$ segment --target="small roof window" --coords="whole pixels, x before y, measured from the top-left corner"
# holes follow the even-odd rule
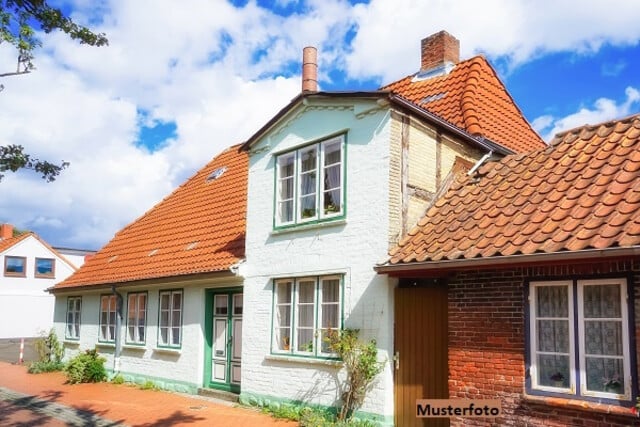
[[[225,173],[227,169],[226,166],[224,166],[214,170],[206,179],[207,183],[215,180],[219,178]]]

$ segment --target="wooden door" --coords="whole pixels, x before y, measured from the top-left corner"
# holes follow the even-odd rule
[[[396,357],[394,373],[395,387],[395,425],[399,427],[416,426],[449,426],[449,419],[432,419],[416,418],[416,399],[448,399],[448,328],[447,289],[446,285],[425,286],[397,287],[395,294],[395,353]]]

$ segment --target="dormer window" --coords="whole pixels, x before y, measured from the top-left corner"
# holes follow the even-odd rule
[[[344,217],[344,135],[333,138],[303,147],[294,151],[279,155],[276,160],[276,199],[275,226],[280,227],[327,220]]]
[[[35,277],[42,278],[55,278],[55,259],[43,258],[36,258],[35,263]]]
[[[26,277],[26,258],[17,256],[5,256],[4,273],[5,276],[14,277]]]

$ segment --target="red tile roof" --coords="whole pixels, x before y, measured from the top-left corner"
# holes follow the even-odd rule
[[[216,272],[228,270],[244,257],[248,158],[247,153],[239,151],[239,146],[234,146],[220,154],[172,193],[142,216],[121,230],[74,274],[64,281],[56,285],[55,289],[101,284],[119,283],[146,279],[179,276],[191,274]],[[216,179],[208,179],[214,171],[225,171]]]
[[[5,251],[13,246],[19,242],[25,239],[30,236],[34,236],[34,233],[28,232],[30,233],[25,233],[18,235],[18,236],[6,239],[0,239],[0,253]]]
[[[477,56],[470,59],[459,62],[449,74],[422,79],[417,75],[412,75],[380,88],[384,90],[389,90],[436,115],[457,127],[465,130],[472,135],[484,137],[515,152],[527,152],[545,146],[544,142],[528,123],[492,67],[484,57]]]
[[[418,224],[390,253],[389,264],[398,264],[447,260],[497,257],[519,254],[553,253],[640,245],[640,114],[594,126],[586,126],[558,134],[550,147],[526,154],[507,156],[499,162],[483,165],[475,175],[463,177],[441,198],[428,211]]]

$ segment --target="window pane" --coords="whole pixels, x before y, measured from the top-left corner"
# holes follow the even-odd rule
[[[180,312],[178,311],[174,311],[172,314],[172,326],[177,327],[179,327],[181,323],[180,314]]]
[[[279,170],[280,178],[289,177],[293,176],[294,172],[294,162],[295,156],[292,152],[291,154],[284,156],[280,156],[278,159]]]
[[[25,259],[20,257],[13,257],[7,256],[5,259],[6,267],[5,271],[8,273],[25,273]]]
[[[180,328],[174,327],[172,330],[172,344],[175,345],[179,345],[180,343]]]
[[[620,286],[616,284],[612,285],[592,285],[584,286],[584,318],[621,318],[621,307]]]
[[[305,352],[313,352],[313,329],[304,329],[298,328],[298,341],[297,350]]]
[[[306,149],[301,150],[301,173],[312,171],[316,169],[317,159],[317,145]]]
[[[144,326],[140,326],[142,327],[138,327],[138,338],[140,342],[143,342],[145,339],[145,330]]]
[[[242,294],[238,294],[233,296],[233,314],[236,315],[242,315],[243,313],[243,296]]]
[[[168,328],[164,327],[163,327],[161,328],[160,329],[160,340],[162,344],[168,344]]]
[[[300,305],[298,308],[298,326],[305,327],[313,327],[314,321],[314,307],[311,303],[307,305]]]
[[[136,329],[135,326],[130,326],[127,328],[128,332],[128,340],[131,341],[136,341],[135,330]]]
[[[538,351],[548,352],[565,353],[569,352],[569,320],[537,320],[538,342]]]
[[[169,312],[167,311],[161,311],[160,320],[160,325],[163,326],[168,326],[169,322]]]
[[[289,222],[293,221],[293,201],[286,201],[284,202],[279,202],[279,217],[281,222]]]
[[[337,141],[330,143],[324,145],[324,154],[325,152],[324,162],[325,166],[331,165],[333,164],[340,163],[341,159],[341,140],[337,140]]]
[[[620,321],[585,321],[585,350],[587,355],[623,355],[623,344],[622,325]]]
[[[327,328],[336,329],[340,326],[338,324],[339,318],[339,308],[338,304],[330,304],[332,305],[322,304],[322,328]]]
[[[302,197],[300,200],[300,216],[302,219],[307,218],[311,218],[316,216],[316,197],[314,193],[313,195]]]
[[[624,376],[623,363],[622,359],[604,358],[598,358],[586,357],[586,365],[587,389],[591,391],[595,391],[624,394]]]
[[[282,327],[284,326],[289,327],[290,325],[291,307],[289,306],[281,306],[277,307],[277,312],[276,325]]]
[[[173,295],[172,293],[173,301],[173,308],[178,310],[181,309],[182,303],[182,294],[180,293],[174,293]]]
[[[294,185],[293,177],[289,178],[281,179],[280,184],[280,200],[285,200],[292,199],[294,195],[293,193]]]
[[[276,303],[279,304],[287,303],[291,303],[291,294],[292,282],[278,282],[276,285],[277,293],[276,297],[277,297]]]
[[[216,295],[215,298],[215,315],[227,315],[228,309],[228,296],[226,295]]]
[[[290,332],[290,328],[280,328],[276,330],[276,344],[278,349],[287,351],[290,350],[291,337]]]
[[[169,307],[169,300],[170,295],[167,293],[163,294],[161,294],[160,301],[160,305],[161,309],[168,309]]]
[[[36,258],[36,273],[40,275],[49,275],[53,274],[54,266],[54,260],[52,259],[48,259]]]
[[[568,317],[568,287],[564,285],[562,286],[540,286],[536,288],[537,299],[536,303],[537,309],[537,317]]]
[[[339,283],[338,279],[334,279],[330,280],[322,280],[322,302],[339,302]]]
[[[313,281],[300,281],[298,287],[298,303],[314,303],[315,282]]]
[[[569,387],[570,369],[569,356],[555,355],[547,355],[539,354],[537,359],[538,365],[538,383],[544,386],[568,388]]]

